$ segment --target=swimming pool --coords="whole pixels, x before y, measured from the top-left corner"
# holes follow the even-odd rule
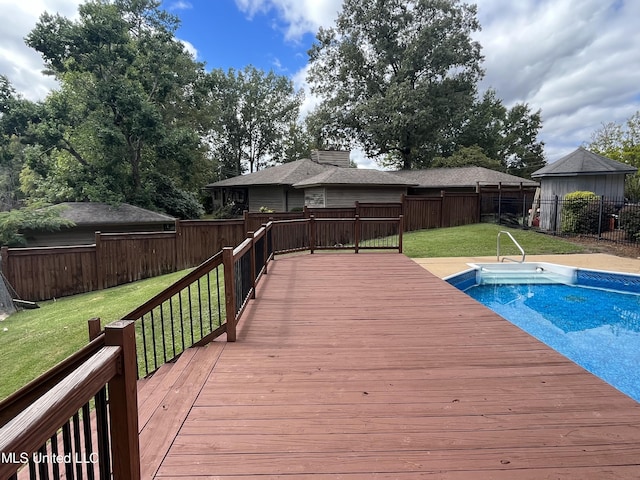
[[[574,268],[544,263],[526,264],[491,264],[473,265],[472,269],[444,279],[514,324],[636,400],[640,400],[640,276]]]

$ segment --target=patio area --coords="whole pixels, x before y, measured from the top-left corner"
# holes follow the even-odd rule
[[[345,478],[536,479],[547,478],[604,479],[637,478],[640,467],[640,405],[422,268],[418,263],[398,254],[326,254],[277,257],[239,322],[237,343],[225,343],[222,338],[205,347],[189,349],[173,364],[164,365],[152,378],[139,382],[140,437],[143,478],[169,479],[188,478]]]

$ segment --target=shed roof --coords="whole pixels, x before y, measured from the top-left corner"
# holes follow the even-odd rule
[[[635,173],[637,168],[608,158],[589,151],[582,147],[580,147],[573,152],[546,166],[534,172],[531,176],[538,178],[555,176],[556,177],[586,175],[619,174]]]
[[[409,180],[403,179],[391,173],[373,169],[344,168],[338,167],[334,167],[311,177],[300,181],[292,185],[296,188],[302,188],[320,186],[366,186],[389,187],[407,187],[415,184]]]
[[[403,170],[392,172],[396,175],[406,180],[418,185],[418,188],[451,188],[476,187],[477,184],[484,185],[496,185],[501,184],[507,186],[518,186],[521,184],[527,187],[535,187],[539,185],[537,182],[524,178],[493,170],[482,167],[474,166],[467,167],[447,168],[438,168],[419,170]]]
[[[64,207],[61,209],[60,216],[71,221],[78,226],[130,224],[158,224],[173,223],[176,219],[168,215],[152,211],[128,204],[124,203],[117,205],[111,205],[106,203],[92,202],[64,202],[58,205]]]
[[[219,187],[254,186],[279,185],[292,185],[298,182],[325,171],[335,168],[334,166],[315,162],[309,159],[302,159],[296,161],[271,167],[251,173],[234,177],[209,184],[204,189],[209,189]]]

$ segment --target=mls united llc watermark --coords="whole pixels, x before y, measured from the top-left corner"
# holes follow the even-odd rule
[[[98,462],[99,458],[98,453],[83,454],[79,452],[74,453],[56,454],[46,454],[39,452],[35,452],[31,454],[24,452],[0,452],[0,459],[3,464],[24,464],[30,461],[37,464],[42,464],[46,463],[51,464],[94,464]]]

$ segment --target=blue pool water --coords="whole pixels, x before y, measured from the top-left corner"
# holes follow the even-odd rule
[[[640,402],[640,295],[561,284],[516,284],[512,285],[477,285],[465,290],[466,293],[514,324],[636,400]]]

